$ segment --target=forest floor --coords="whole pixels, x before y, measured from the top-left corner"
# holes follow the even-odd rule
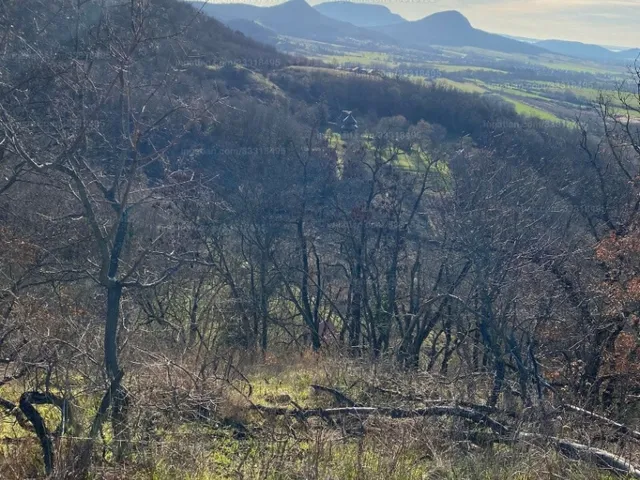
[[[116,465],[112,460],[110,428],[106,424],[94,458],[93,478],[123,479],[186,480],[243,479],[393,480],[432,479],[599,479],[618,478],[613,471],[597,467],[594,462],[568,457],[551,443],[537,441],[498,441],[493,424],[454,415],[405,414],[436,406],[466,409],[477,403],[479,410],[491,376],[452,370],[447,377],[419,372],[401,373],[391,365],[340,358],[328,358],[309,353],[299,356],[271,357],[236,371],[229,368],[198,385],[177,363],[146,375],[139,375],[137,384],[129,387],[134,399],[130,415],[131,428],[128,461]],[[528,412],[511,395],[503,397],[492,419],[499,425],[511,425],[508,437],[525,431],[552,438],[562,437],[605,450],[638,463],[639,443],[620,439],[614,442],[584,419],[565,416],[546,398]],[[8,419],[0,417],[0,478],[13,479],[33,478],[42,467],[38,442],[33,433],[19,431]],[[74,437],[70,436],[56,443],[58,456],[63,459]],[[375,413],[365,407],[380,407]],[[83,416],[90,417],[88,408]]]

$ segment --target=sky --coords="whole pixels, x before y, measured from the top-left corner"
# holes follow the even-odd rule
[[[360,3],[368,3],[382,5],[410,20],[415,20],[439,11],[450,10],[458,10],[468,18],[474,27],[491,32],[531,38],[572,40],[609,46],[640,47],[640,0],[350,0]],[[280,3],[280,0],[233,0],[265,6]],[[310,4],[314,5],[328,0],[307,0]],[[209,0],[215,2],[232,0]]]

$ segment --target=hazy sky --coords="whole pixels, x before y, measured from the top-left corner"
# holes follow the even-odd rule
[[[360,3],[370,3],[382,5],[410,20],[418,19],[435,12],[446,10],[459,10],[467,17],[475,27],[492,32],[535,38],[551,38],[573,40],[604,45],[617,45],[631,47],[640,47],[640,0],[351,0]],[[209,0],[213,2],[245,2],[265,6],[280,3],[280,0]],[[306,0],[313,5],[328,0]]]
[[[458,10],[467,16],[475,27],[494,32],[536,38],[555,38],[610,45],[640,47],[640,0],[376,0],[408,19],[416,19],[436,11],[452,9]]]

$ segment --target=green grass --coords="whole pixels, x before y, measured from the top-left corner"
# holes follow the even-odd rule
[[[566,57],[552,54],[543,55],[539,56],[492,51],[473,47],[439,47],[442,52],[452,57],[465,57],[472,54],[494,60],[503,61],[509,61],[533,65],[537,65],[555,70],[601,74],[610,74],[623,73],[625,68],[600,65],[592,62],[576,60],[572,61]]]
[[[459,82],[448,79],[437,79],[436,84],[449,86],[470,93],[495,93],[515,107],[517,113],[526,116],[554,122],[561,122],[562,120],[552,113],[541,108],[526,103],[526,99],[532,99],[556,103],[555,100],[545,97],[541,94],[528,92],[524,90],[493,84],[489,84],[471,79],[465,82]]]
[[[502,98],[515,106],[515,109],[518,114],[525,116],[536,118],[547,121],[556,122],[561,122],[562,120],[558,117],[551,113],[536,107],[532,106],[520,101],[516,100],[503,96]]]
[[[564,60],[538,60],[529,63],[542,66],[556,70],[602,74],[613,73],[611,69],[594,65],[590,63],[572,62],[568,62]]]
[[[499,84],[492,84],[485,87],[498,93],[520,97],[548,101],[548,98],[540,94],[536,93],[532,93],[526,90],[514,88],[512,87],[502,86]]]
[[[488,90],[470,81],[468,82],[460,82],[448,79],[439,79],[434,82],[438,85],[451,87],[470,93],[486,93]]]
[[[215,399],[217,412],[226,415],[235,409],[237,419],[251,430],[249,437],[237,438],[230,429],[219,428],[212,422],[183,419],[178,415],[179,405],[169,404],[171,416],[154,415],[157,421],[148,437],[140,437],[141,428],[137,421],[152,413],[147,400],[157,401],[156,394],[168,385],[162,374],[152,379],[153,390],[149,392],[137,385],[131,412],[134,446],[126,462],[119,464],[101,458],[101,449],[97,446],[92,478],[104,478],[142,480],[295,480],[299,479],[322,480],[421,480],[425,479],[464,480],[563,478],[569,480],[613,480],[613,476],[584,462],[570,461],[550,448],[525,444],[473,445],[461,434],[469,428],[462,422],[443,417],[393,419],[382,416],[334,416],[332,424],[319,418],[300,419],[293,416],[276,416],[249,410],[250,401],[238,403],[237,391],[224,382],[199,392]],[[309,385],[316,383],[340,389],[357,402],[367,405],[393,405],[393,401],[369,387],[375,384],[432,393],[440,399],[465,392],[457,382],[447,387],[425,375],[407,374],[393,370],[383,363],[373,368],[358,360],[306,352],[293,354],[282,352],[280,357],[268,356],[263,363],[247,365],[242,369],[254,388],[250,400],[253,404],[273,405],[271,397],[286,393],[291,400],[277,404],[283,407],[333,407],[337,403],[331,394],[314,394]],[[13,456],[0,453],[0,470],[8,480],[35,478],[42,469],[37,441],[13,447]],[[217,390],[221,386],[227,387],[223,396]],[[11,463],[15,466],[11,471],[4,468]],[[7,388],[2,393],[11,396]]]
[[[440,63],[428,63],[424,64],[435,69],[448,73],[453,73],[469,71],[474,72],[489,72],[506,74],[509,72],[502,70],[486,67],[466,65],[460,65]]]
[[[377,64],[382,64],[390,68],[394,68],[398,66],[397,62],[393,60],[391,56],[385,53],[377,52],[361,51],[363,52],[353,52],[342,55],[325,55],[317,57],[326,62],[337,65],[348,64],[353,64],[363,66],[371,66]]]

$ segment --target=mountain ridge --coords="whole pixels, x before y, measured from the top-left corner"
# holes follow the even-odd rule
[[[344,43],[347,39],[365,43],[394,43],[394,40],[369,29],[358,27],[347,22],[328,17],[315,9],[304,0],[290,0],[283,3],[267,7],[238,3],[229,3],[219,4],[208,2],[191,2],[197,8],[202,8],[203,13],[216,18],[224,23],[239,19],[253,21],[265,28],[275,31],[279,35],[288,36],[323,42],[338,43]]]
[[[436,13],[415,21],[409,21],[399,24],[376,27],[374,29],[393,38],[401,44],[408,47],[418,48],[435,45],[463,47],[475,47],[495,51],[533,55],[548,53],[547,49],[487,32],[474,28],[466,17],[458,11],[449,10]]]
[[[640,54],[640,49],[627,49],[617,52],[596,44],[591,44],[575,41],[549,39],[535,42],[535,45],[539,45],[548,50],[556,53],[586,60],[607,61],[616,61],[635,60]]]
[[[388,7],[382,5],[350,2],[348,1],[339,0],[325,2],[315,5],[314,8],[326,16],[347,22],[360,27],[372,27],[406,22],[407,20],[401,16],[390,11]]]

